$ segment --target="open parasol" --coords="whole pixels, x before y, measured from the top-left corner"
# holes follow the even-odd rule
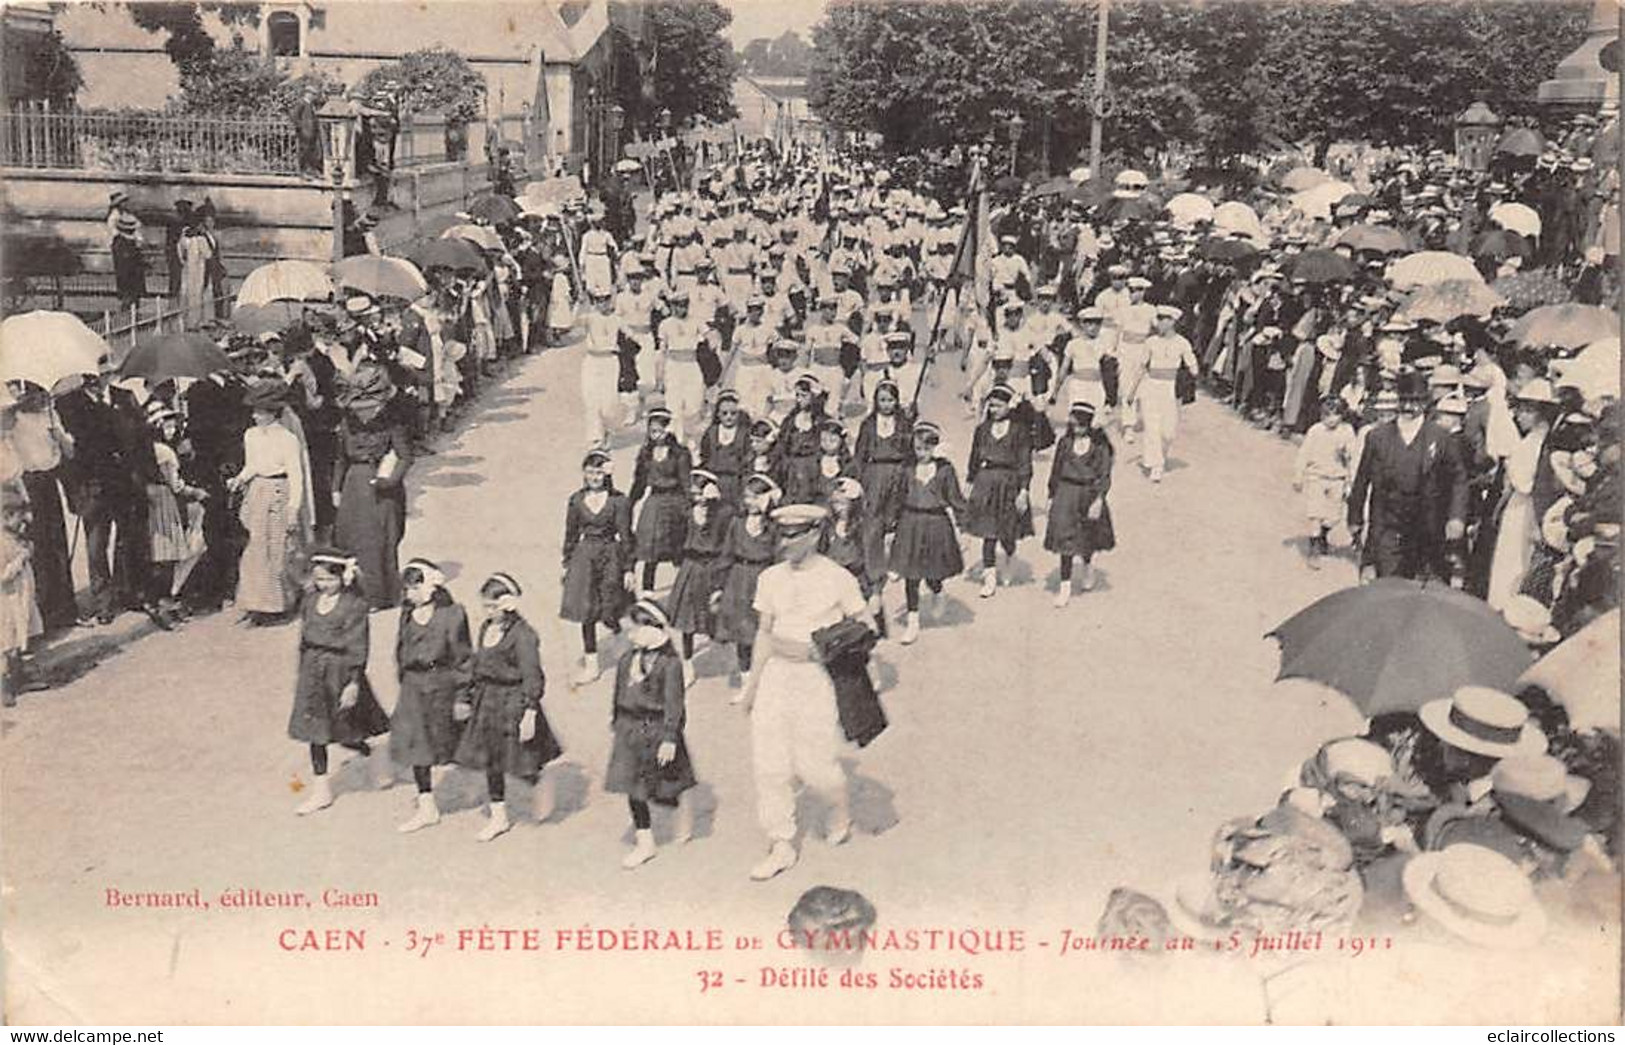
[[[1503,202],[1491,208],[1488,214],[1489,220],[1495,225],[1527,237],[1537,237],[1541,235],[1542,225],[1539,214],[1532,208],[1525,204],[1514,202]]]
[[[507,197],[491,193],[480,197],[469,206],[468,213],[475,219],[489,222],[494,225],[512,222],[520,216],[521,210],[515,201]]]
[[[1357,251],[1367,251],[1385,254],[1402,253],[1412,248],[1410,242],[1404,233],[1389,226],[1366,224],[1357,224],[1342,231],[1333,241],[1333,245],[1347,246]]]
[[[1545,142],[1539,133],[1529,128],[1515,128],[1504,134],[1495,147],[1496,153],[1520,157],[1537,157],[1544,151]]]
[[[1619,397],[1621,390],[1621,343],[1618,337],[1599,341],[1589,345],[1572,359],[1553,361],[1552,368],[1557,374],[1557,387],[1569,386],[1579,389],[1586,398]]]
[[[331,297],[334,289],[327,275],[318,265],[297,259],[267,263],[249,273],[240,286],[236,299],[236,305],[257,305],[279,300],[324,300]]]
[[[1429,320],[1444,324],[1463,316],[1488,317],[1493,310],[1505,303],[1505,299],[1481,281],[1471,280],[1452,280],[1418,288],[1399,310],[1398,317],[1412,321]]]
[[[1235,233],[1243,233],[1255,241],[1261,241],[1266,238],[1258,215],[1251,207],[1238,201],[1228,201],[1215,208],[1213,222],[1215,228]]]
[[[1199,247],[1200,257],[1210,260],[1234,263],[1254,257],[1259,253],[1258,248],[1245,239],[1218,237],[1207,237]]]
[[[102,362],[110,357],[111,351],[106,341],[75,316],[66,312],[39,310],[9,317],[0,322],[0,381],[18,380],[30,382],[49,391],[63,379],[100,372]]]
[[[1349,258],[1329,249],[1313,249],[1304,252],[1292,259],[1288,266],[1287,275],[1292,281],[1314,284],[1345,282],[1354,278],[1356,271],[1354,264]]]
[[[206,336],[196,332],[180,332],[147,338],[136,345],[121,364],[120,373],[129,377],[140,377],[153,384],[176,378],[200,378],[231,368],[231,362],[222,349]]]
[[[1329,173],[1318,168],[1304,166],[1295,168],[1285,173],[1280,180],[1281,187],[1290,192],[1301,192],[1335,180]]]
[[[1509,338],[1521,345],[1566,348],[1580,348],[1598,341],[1617,336],[1620,328],[1619,317],[1613,312],[1602,307],[1570,303],[1537,308],[1523,315],[1510,329]]]
[[[1189,226],[1212,220],[1215,210],[1214,204],[1206,197],[1199,194],[1186,192],[1175,195],[1167,203],[1164,208],[1177,224]]]
[[[442,235],[442,239],[456,238],[468,241],[483,249],[490,250],[503,250],[503,243],[499,235],[491,227],[469,224],[460,224],[447,229]]]
[[[342,260],[333,266],[334,282],[339,286],[375,296],[413,301],[427,292],[427,284],[417,267],[406,259],[379,255],[359,255]]]
[[[1423,251],[1409,255],[1394,262],[1388,270],[1388,281],[1397,289],[1405,290],[1420,286],[1460,279],[1483,281],[1473,261],[1468,257],[1444,251]]]
[[[1352,185],[1337,181],[1328,181],[1291,196],[1290,205],[1309,218],[1325,218],[1330,216],[1333,206],[1355,191]]]
[[[478,272],[487,268],[484,258],[473,244],[461,238],[442,238],[426,242],[414,251],[411,260],[424,272],[436,267]]]
[[[1474,257],[1487,258],[1499,261],[1512,257],[1529,258],[1533,256],[1533,247],[1524,236],[1504,228],[1488,229],[1473,240],[1471,249]]]
[[[1446,697],[1463,685],[1482,685],[1508,691],[1530,664],[1533,656],[1515,631],[1482,600],[1448,588],[1391,577],[1326,595],[1270,632],[1282,646],[1279,678],[1305,678],[1321,682],[1346,695],[1364,715],[1372,716],[1391,711],[1415,711],[1430,700]]]
[[[1595,728],[1619,735],[1621,727],[1620,689],[1621,675],[1620,611],[1616,608],[1594,620],[1559,644],[1527,670],[1518,681],[1519,685],[1539,685],[1557,703],[1566,709],[1571,727],[1577,731]]]

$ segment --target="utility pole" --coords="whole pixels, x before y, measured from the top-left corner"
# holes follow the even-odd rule
[[[1092,180],[1101,176],[1103,128],[1106,111],[1107,48],[1110,0],[1098,0],[1098,17],[1096,47],[1096,67],[1091,109],[1090,153],[1090,176]]]

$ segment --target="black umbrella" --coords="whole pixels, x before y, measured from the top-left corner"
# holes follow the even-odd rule
[[[1538,132],[1529,128],[1517,128],[1506,133],[1496,145],[1495,152],[1509,155],[1525,157],[1537,157],[1544,151],[1545,141]]]
[[[1315,284],[1342,282],[1353,279],[1356,273],[1355,266],[1349,258],[1328,249],[1314,249],[1303,252],[1291,262],[1287,276],[1294,281]]]
[[[1532,246],[1526,238],[1509,230],[1496,228],[1486,231],[1474,240],[1471,253],[1476,257],[1487,257],[1497,261],[1516,256],[1527,259],[1533,256]]]
[[[412,253],[411,259],[422,271],[427,272],[430,268],[439,267],[470,271],[484,271],[487,266],[478,248],[466,240],[459,238],[429,240]]]
[[[1205,259],[1224,262],[1239,262],[1255,256],[1258,252],[1257,248],[1245,240],[1217,237],[1209,237],[1203,241],[1199,249],[1199,255]]]
[[[516,221],[522,212],[514,200],[504,196],[493,194],[488,194],[474,201],[468,212],[473,218],[489,222],[495,226]]]
[[[137,344],[122,363],[120,370],[126,377],[142,377],[152,384],[176,378],[202,378],[214,373],[230,369],[231,363],[224,351],[206,336],[195,332],[184,332],[154,337]]]

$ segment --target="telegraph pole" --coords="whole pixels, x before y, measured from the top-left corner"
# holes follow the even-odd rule
[[[1110,0],[1098,0],[1098,17],[1096,47],[1096,66],[1091,109],[1090,157],[1090,179],[1101,177],[1103,126],[1106,113],[1107,46]]]

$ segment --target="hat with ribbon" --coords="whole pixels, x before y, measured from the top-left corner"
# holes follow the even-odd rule
[[[779,528],[781,537],[796,537],[808,533],[824,523],[828,516],[828,509],[816,504],[793,504],[780,507],[773,510],[770,517]]]
[[[1425,703],[1418,712],[1423,725],[1439,739],[1461,750],[1498,759],[1518,755],[1542,754],[1546,751],[1547,737],[1531,719],[1527,708],[1514,697],[1502,691],[1484,686],[1470,685],[1458,688],[1453,696]]]
[[[1493,795],[1506,820],[1539,843],[1563,853],[1578,849],[1590,831],[1588,824],[1571,814],[1589,795],[1590,781],[1583,777],[1569,773],[1566,766],[1554,756],[1545,755],[1509,757],[1497,763],[1491,775]]]
[[[271,379],[261,379],[253,382],[248,386],[244,398],[244,404],[250,411],[280,413],[287,401],[288,387],[283,381]]]

